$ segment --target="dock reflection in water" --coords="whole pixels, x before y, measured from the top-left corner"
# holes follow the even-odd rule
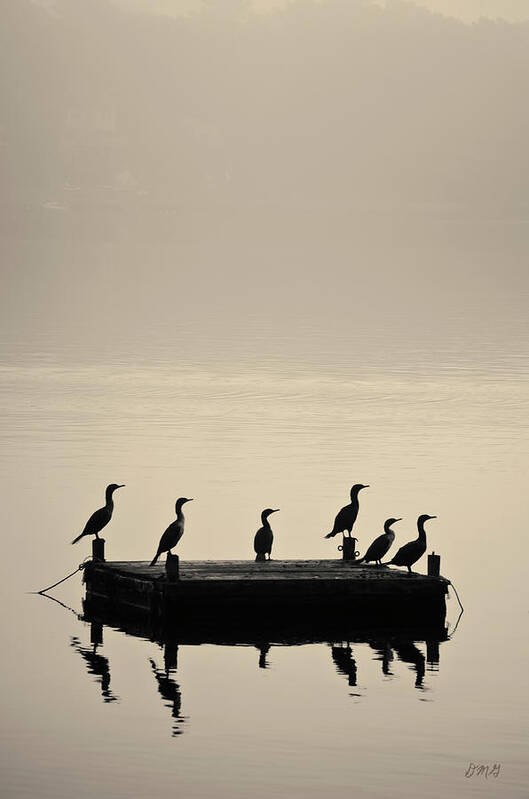
[[[419,689],[425,689],[426,673],[439,670],[439,645],[449,640],[447,627],[443,624],[423,625],[414,629],[393,627],[389,629],[355,628],[347,619],[316,623],[311,633],[306,624],[299,625],[279,620],[267,625],[265,638],[262,627],[236,623],[232,619],[221,624],[218,618],[211,620],[211,624],[201,628],[190,621],[159,620],[156,624],[146,616],[127,617],[91,601],[85,601],[83,621],[90,623],[90,647],[82,644],[78,637],[71,638],[71,646],[84,660],[89,674],[97,677],[104,703],[119,700],[110,689],[110,667],[108,658],[96,650],[103,644],[103,630],[105,625],[124,634],[147,640],[159,646],[163,653],[163,665],[155,655],[147,659],[156,683],[158,694],[172,715],[172,737],[181,736],[190,717],[182,714],[182,690],[177,680],[179,646],[198,646],[202,644],[254,647],[257,654],[255,668],[266,669],[274,666],[273,657],[274,648],[310,644],[321,644],[330,648],[330,664],[338,674],[345,677],[350,688],[356,688],[361,680],[362,658],[368,646],[373,652],[372,660],[380,661],[382,677],[396,678],[390,666],[396,660],[409,665],[415,673],[414,686]],[[359,697],[364,693],[350,692],[350,696]]]

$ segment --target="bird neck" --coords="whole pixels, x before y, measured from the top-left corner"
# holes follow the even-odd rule
[[[176,509],[176,516],[178,520],[183,520],[185,519],[182,507],[177,506]]]
[[[386,521],[384,524],[384,532],[387,534],[393,534],[393,532],[391,529],[391,524]]]
[[[424,528],[424,521],[420,520],[419,520],[417,525],[418,527],[418,540],[422,542],[426,543],[426,536]]]
[[[111,489],[107,489],[106,492],[106,506],[112,508],[114,503],[113,502],[113,490]]]
[[[266,514],[262,513],[261,516],[262,526],[268,528],[270,528],[270,524],[268,520],[268,516]]]

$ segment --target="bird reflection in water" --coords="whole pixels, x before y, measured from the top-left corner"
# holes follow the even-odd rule
[[[375,651],[376,655],[375,660],[381,661],[382,667],[382,673],[386,676],[393,676],[393,674],[390,670],[390,663],[393,661],[394,657],[393,651],[388,641],[380,640],[369,641],[369,646]]]
[[[338,645],[332,645],[331,650],[332,658],[336,666],[338,672],[348,677],[348,685],[354,687],[357,685],[357,668],[355,658],[354,660],[352,650],[347,641],[346,646]]]
[[[178,651],[178,644],[171,642],[166,642],[164,649],[164,669],[160,669],[152,658],[149,659],[152,670],[157,683],[158,691],[167,706],[171,708],[171,713],[174,720],[172,728],[172,736],[175,737],[183,733],[182,725],[185,720],[181,713],[182,698],[180,688],[173,676],[177,669]]]
[[[96,676],[101,687],[101,694],[105,703],[119,701],[119,698],[111,692],[110,685],[111,678],[108,658],[97,652],[98,645],[102,643],[102,630],[94,629],[94,625],[92,625],[91,638],[92,644],[92,648],[86,647],[82,645],[80,640],[76,636],[72,636],[70,644],[73,649],[80,654],[86,664],[89,674]],[[99,624],[95,626],[99,629]]]
[[[423,683],[425,672],[425,663],[426,663],[424,654],[411,642],[402,642],[400,643],[395,643],[394,646],[395,651],[398,657],[402,662],[412,664],[416,672],[415,688],[424,689]]]
[[[390,669],[390,665],[394,660],[394,652],[401,662],[411,664],[416,675],[415,682],[415,687],[421,690],[425,690],[424,681],[427,662],[429,671],[439,671],[439,640],[434,638],[426,639],[426,657],[420,649],[411,640],[403,638],[394,639],[378,638],[372,638],[366,642],[375,653],[374,659],[381,662],[383,676],[393,677],[394,673]],[[350,644],[350,642],[331,645],[331,656],[338,672],[348,677],[349,686],[357,686],[357,667]]]
[[[267,659],[267,656],[271,647],[270,643],[259,643],[255,645],[259,652],[259,668],[266,669],[270,667],[270,665]]]

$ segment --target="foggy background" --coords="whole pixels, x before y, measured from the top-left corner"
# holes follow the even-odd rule
[[[486,18],[471,24],[409,3],[329,2],[255,6],[238,0],[196,4],[58,0],[40,3],[21,0],[4,5],[0,36],[2,108],[0,127],[4,300],[0,329],[7,359],[43,356],[99,361],[107,357],[138,361],[145,343],[165,354],[210,361],[241,357],[258,362],[281,355],[295,361],[412,367],[442,366],[465,357],[467,368],[506,366],[518,369],[526,351],[528,128],[529,23]],[[435,11],[498,14],[521,19],[523,3],[429,3]],[[399,359],[393,355],[393,342],[401,343]]]
[[[148,3],[102,0],[58,0],[41,5],[20,0],[4,5],[1,38],[2,78],[1,161],[4,204],[49,201],[83,207],[119,204],[168,204],[174,207],[297,208],[336,213],[360,208],[413,208],[424,203],[433,208],[516,214],[527,212],[528,139],[527,74],[529,24],[486,19],[471,25],[406,2],[379,4],[356,1],[296,2],[263,16],[242,0],[196,4],[196,13],[177,18],[137,12]],[[473,7],[492,12],[495,4],[475,2]],[[518,4],[496,3],[507,10]],[[159,9],[179,6],[166,2]]]

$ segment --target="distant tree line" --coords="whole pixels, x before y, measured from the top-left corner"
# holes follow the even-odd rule
[[[32,202],[74,191],[83,197],[111,190],[122,200],[196,206],[206,203],[252,206],[321,207],[351,208],[364,205],[429,204],[499,205],[509,209],[527,208],[529,117],[529,24],[486,20],[470,26],[404,2],[383,6],[358,0],[298,1],[268,15],[258,15],[241,0],[216,0],[192,16],[176,18],[129,13],[107,0],[57,0],[50,10],[26,0],[4,4],[0,38],[1,80],[0,157],[4,203]]]

